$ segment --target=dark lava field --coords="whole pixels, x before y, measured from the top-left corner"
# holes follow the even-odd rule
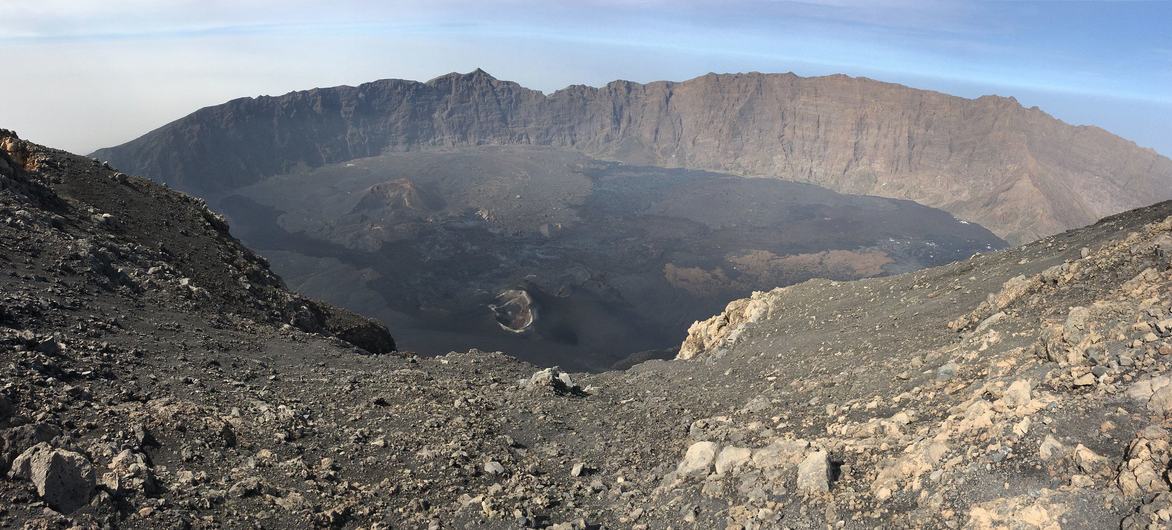
[[[946,212],[906,201],[841,194],[816,186],[771,179],[754,179],[701,171],[637,166],[594,160],[566,150],[514,147],[480,147],[387,154],[279,176],[208,199],[229,218],[234,235],[263,254],[294,290],[378,318],[394,330],[400,349],[430,354],[473,349],[506,351],[533,363],[582,370],[603,370],[654,357],[671,357],[691,323],[719,311],[727,301],[757,291],[820,277],[845,280],[898,273],[950,262],[1006,245],[985,228],[958,220]]]

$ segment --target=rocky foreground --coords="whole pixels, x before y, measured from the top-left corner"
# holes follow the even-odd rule
[[[0,485],[0,527],[233,528],[507,528],[1164,528],[1172,512],[1169,477],[1172,383],[1172,202],[1138,210],[1029,245],[911,274],[853,282],[812,281],[733,302],[723,314],[693,326],[677,360],[645,362],[620,373],[570,374],[526,365],[499,353],[465,352],[430,359],[392,353],[391,337],[376,324],[288,293],[260,260],[231,238],[219,217],[191,199],[84,158],[35,146],[6,131],[0,134]]]

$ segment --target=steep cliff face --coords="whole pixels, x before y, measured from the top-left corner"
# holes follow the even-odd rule
[[[1072,127],[1035,108],[1024,109],[1014,99],[988,96],[972,100],[844,75],[803,79],[792,74],[711,74],[683,82],[633,83],[620,80],[599,88],[575,86],[547,95],[478,71],[467,74],[451,74],[428,81],[383,80],[361,85],[296,92],[277,97],[244,98],[199,111],[126,144],[96,152],[95,156],[186,190],[207,193],[228,190],[304,166],[312,167],[392,151],[456,145],[535,144],[574,148],[586,154],[640,164],[712,170],[814,183],[837,191],[910,199],[982,224],[1012,242],[1023,242],[1092,222],[1100,217],[1172,196],[1172,160],[1094,127]]]

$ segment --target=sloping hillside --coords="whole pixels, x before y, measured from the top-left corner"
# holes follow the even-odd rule
[[[1160,528],[1172,510],[1168,420],[1172,413],[1172,203],[1163,203],[1011,250],[899,276],[850,282],[812,281],[732,303],[727,311],[692,328],[682,360],[650,361],[621,372],[570,374],[533,368],[499,354],[470,351],[432,359],[365,355],[345,342],[285,326],[278,285],[219,295],[160,247],[226,273],[253,262],[194,201],[76,157],[26,144],[5,132],[0,151],[0,442],[0,527],[106,527],[577,528]],[[172,230],[134,231],[152,204],[175,210]],[[78,197],[111,195],[128,207],[99,209]],[[219,241],[206,256],[181,239]]]

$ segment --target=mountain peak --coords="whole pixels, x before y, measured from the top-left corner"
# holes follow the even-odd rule
[[[447,81],[452,82],[475,82],[481,80],[491,82],[499,81],[496,78],[481,68],[477,68],[467,73],[451,72],[434,78],[426,83],[429,84],[435,84]]]

